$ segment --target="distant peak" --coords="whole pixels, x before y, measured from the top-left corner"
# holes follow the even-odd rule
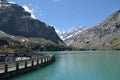
[[[78,27],[71,29],[70,30],[61,32],[62,31],[57,31],[57,32],[59,36],[62,40],[65,40],[74,36],[78,34],[79,33],[80,33],[88,28],[84,27],[86,26],[82,26]]]

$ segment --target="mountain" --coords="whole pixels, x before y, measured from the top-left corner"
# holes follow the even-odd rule
[[[81,33],[78,34],[70,38],[65,40],[65,42],[67,45],[81,49],[100,49],[104,50],[113,49],[120,49],[120,10],[118,10],[118,11],[109,16],[108,18],[98,25],[95,26],[88,29],[87,29]]]
[[[72,48],[65,46],[65,45],[61,39],[59,37],[55,31],[55,29],[53,27],[46,24],[45,23],[31,17],[31,14],[26,11],[25,10],[24,8],[17,4],[9,3],[3,5],[2,8],[0,4],[0,53],[18,53],[33,52],[46,51],[50,51],[71,50]]]
[[[87,29],[87,28],[83,26],[84,27],[79,27],[71,29],[67,31],[62,31],[64,32],[60,31],[57,31],[57,32],[59,36],[62,40],[65,40],[78,34]]]
[[[7,5],[0,8],[0,30],[4,31],[6,33],[16,36],[23,36],[29,38],[44,38],[45,40],[49,40],[58,44],[63,43],[63,42],[59,37],[55,31],[56,30],[52,27],[54,26],[50,26],[46,24],[45,23],[31,17],[31,14],[26,11],[25,10],[24,8],[17,4],[14,4],[11,3],[7,4]]]
[[[0,53],[25,53],[32,52],[47,51],[61,51],[68,50],[72,50],[72,48],[68,47],[63,44],[57,44],[49,40],[45,40],[44,38],[27,38],[23,36],[14,36],[6,33],[2,31],[0,31]]]

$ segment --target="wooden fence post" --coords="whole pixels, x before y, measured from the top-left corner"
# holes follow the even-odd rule
[[[25,68],[27,68],[27,61],[25,61]]]
[[[4,72],[7,73],[8,71],[8,66],[6,62],[5,65]]]
[[[41,58],[41,64],[43,64],[43,58]]]
[[[32,58],[32,66],[34,66],[34,62]]]
[[[20,69],[19,68],[19,63],[17,61],[16,66],[16,70]]]
[[[39,63],[39,58],[37,58],[37,66]]]

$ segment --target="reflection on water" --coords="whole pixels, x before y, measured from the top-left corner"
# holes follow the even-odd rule
[[[78,52],[74,51],[69,52],[65,51],[66,52],[61,51],[63,52],[53,52],[51,53],[58,54],[60,55],[57,55],[56,54],[57,59],[56,62],[48,66],[41,69],[41,68],[38,69],[34,71],[27,73],[26,73],[23,75],[19,76],[9,79],[10,80],[120,80],[120,51],[76,51]],[[63,55],[63,54],[67,54],[65,55]]]

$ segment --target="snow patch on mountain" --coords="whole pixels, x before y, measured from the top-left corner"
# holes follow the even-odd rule
[[[83,26],[81,27],[79,27],[71,29],[67,31],[62,31],[56,30],[57,33],[62,40],[65,40],[78,34],[79,33],[80,33],[88,28],[85,27]]]
[[[25,6],[22,6],[25,10],[26,11],[30,13],[31,13],[31,17],[35,19],[36,19],[35,15],[34,14],[34,9],[30,9],[28,6],[24,5]]]

